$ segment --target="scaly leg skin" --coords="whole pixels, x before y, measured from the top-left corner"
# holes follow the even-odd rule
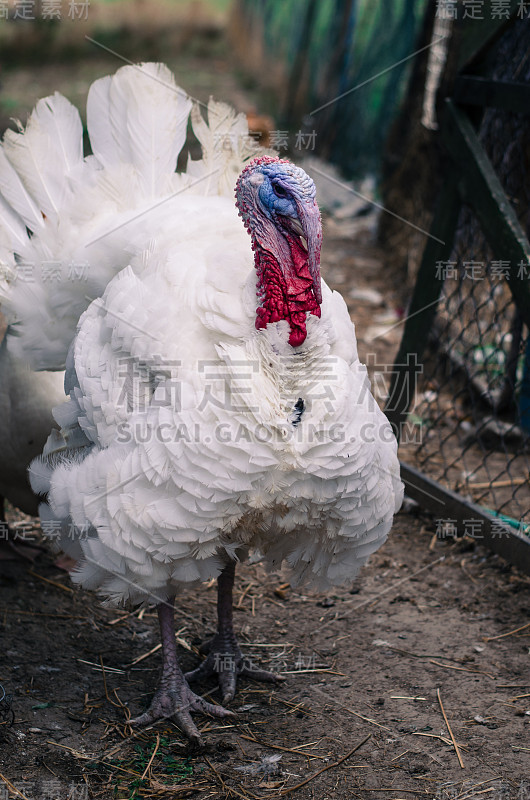
[[[131,721],[131,725],[147,725],[163,719],[173,718],[190,740],[199,746],[203,745],[200,734],[191,717],[191,712],[199,712],[218,717],[232,717],[236,715],[220,706],[211,704],[191,691],[179,665],[176,646],[173,608],[174,598],[170,598],[167,603],[160,604],[157,608],[161,635],[163,662],[163,672],[149,709],[144,713]]]
[[[235,697],[237,677],[242,676],[257,680],[272,682],[283,681],[282,677],[272,672],[257,668],[250,660],[243,656],[233,629],[233,620],[232,599],[235,570],[235,562],[230,562],[218,577],[218,601],[217,605],[218,623],[218,632],[207,644],[206,649],[208,653],[207,657],[198,668],[186,674],[186,679],[191,683],[217,674],[222,696],[222,705],[227,704]]]

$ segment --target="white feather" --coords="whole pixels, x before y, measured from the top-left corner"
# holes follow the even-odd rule
[[[42,215],[24,186],[19,176],[14,168],[7,158],[2,146],[0,146],[0,192],[11,207],[23,220],[26,226],[32,231],[36,231],[44,226],[44,221]],[[3,210],[2,219],[5,212]]]
[[[10,246],[12,252],[14,251],[23,252],[29,240],[23,221],[17,213],[13,209],[0,193],[0,229],[4,234],[3,238],[4,242]]]
[[[104,166],[111,168],[120,163],[131,164],[139,177],[144,196],[149,199],[158,195],[161,181],[175,171],[178,156],[185,142],[188,116],[191,108],[191,102],[184,92],[176,84],[173,76],[166,66],[161,64],[145,64],[141,66],[130,66],[122,68],[113,78],[107,77],[95,82],[90,89],[87,106],[88,129],[94,154]]]
[[[33,469],[35,486],[48,491],[48,507],[43,513],[78,532],[78,540],[66,546],[84,557],[74,579],[101,592],[110,603],[134,603],[173,595],[181,585],[216,576],[228,558],[256,549],[273,568],[287,559],[294,580],[323,588],[352,578],[369,555],[385,540],[402,497],[397,450],[387,421],[371,396],[365,367],[359,363],[354,330],[343,300],[322,283],[322,318],[308,315],[306,342],[294,351],[288,344],[286,320],[255,329],[256,281],[250,241],[233,203],[234,182],[248,159],[260,152],[249,138],[245,118],[224,105],[210,100],[207,123],[194,108],[193,129],[203,148],[203,158],[178,176],[174,167],[184,140],[190,105],[164,66],[148,64],[125,68],[93,85],[89,98],[89,128],[94,156],[80,168],[72,169],[66,146],[54,151],[55,180],[27,177],[48,143],[50,118],[40,112],[17,143],[28,150],[28,164],[14,164],[37,203],[56,201],[57,223],[48,218],[26,247],[38,263],[57,257],[61,268],[58,282],[12,283],[3,291],[20,333],[10,346],[24,350],[39,365],[66,365],[70,401],[55,412],[62,432],[49,441],[44,460]],[[67,261],[84,257],[88,265],[86,281],[68,279]],[[299,398],[305,399],[302,417],[294,408]]]
[[[4,138],[4,151],[9,161],[15,169],[29,194],[34,198],[37,206],[46,216],[58,221],[60,211],[66,203],[69,188],[67,178],[82,159],[82,126],[79,114],[72,104],[57,93],[38,102],[28,121],[25,131],[17,133],[7,129]]]
[[[119,162],[118,142],[114,136],[114,131],[110,121],[110,89],[113,78],[108,75],[92,83],[89,91],[87,101],[87,126],[90,130],[90,141],[93,154],[100,161],[103,166],[111,166]]]
[[[231,197],[238,176],[246,162],[256,156],[266,153],[249,134],[247,121],[244,114],[237,114],[229,105],[210,99],[208,106],[207,123],[203,118],[198,106],[193,107],[191,115],[193,131],[202,148],[202,159],[196,162],[189,160],[187,170],[188,174],[198,178],[208,177],[208,182],[203,184],[202,192],[206,194],[217,193]]]

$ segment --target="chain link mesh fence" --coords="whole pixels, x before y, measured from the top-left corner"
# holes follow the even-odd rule
[[[530,264],[514,264],[494,257],[471,207],[462,206],[451,260],[436,264],[437,277],[444,279],[444,287],[409,419],[421,432],[416,445],[402,444],[400,456],[430,477],[499,516],[514,527],[530,533],[530,335],[518,312],[509,288],[509,270],[530,279]],[[482,144],[525,231],[530,231],[530,114],[488,109],[484,114],[479,130]],[[528,44],[530,24],[515,25],[500,41],[490,78],[530,83],[530,59]]]

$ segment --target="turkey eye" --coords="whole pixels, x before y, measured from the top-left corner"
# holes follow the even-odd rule
[[[284,198],[288,196],[288,194],[285,188],[279,184],[273,183],[272,186],[273,190],[277,197],[282,198]]]

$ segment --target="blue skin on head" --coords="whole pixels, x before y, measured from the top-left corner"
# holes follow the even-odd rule
[[[311,202],[315,196],[315,189],[313,181],[301,170],[292,164],[274,164],[261,165],[261,170],[264,180],[259,189],[258,194],[264,211],[270,219],[274,214],[292,218],[298,218],[298,209],[296,201],[301,202]]]

